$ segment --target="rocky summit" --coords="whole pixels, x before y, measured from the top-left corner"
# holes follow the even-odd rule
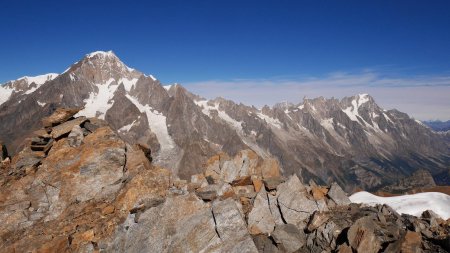
[[[191,93],[179,84],[163,85],[153,76],[142,73],[125,65],[112,51],[89,53],[62,73],[20,78],[0,86],[0,139],[13,156],[23,149],[27,138],[35,137],[34,131],[41,129],[41,118],[47,117],[60,107],[73,108],[83,108],[75,115],[86,119],[86,126],[90,124],[87,119],[95,117],[106,122],[125,141],[145,147],[152,151],[153,164],[170,169],[172,173],[185,180],[202,172],[202,166],[210,157],[222,152],[235,156],[242,150],[251,150],[264,159],[276,160],[281,167],[280,175],[287,176],[295,174],[306,183],[311,179],[322,184],[339,183],[348,192],[358,189],[373,191],[391,189],[404,192],[411,186],[399,181],[412,175],[419,170],[427,171],[433,179],[425,182],[435,182],[437,186],[450,184],[449,172],[450,154],[449,147],[450,139],[397,110],[383,110],[369,94],[359,94],[341,99],[325,98],[305,99],[299,104],[282,103],[269,107],[257,108],[220,98],[208,100]],[[54,131],[52,138],[56,138],[77,122],[71,122]],[[47,149],[46,145],[55,145],[35,138],[34,149]],[[72,135],[74,146],[80,133],[79,128]]]
[[[41,127],[25,140],[21,151],[10,157],[2,145],[0,179],[0,239],[0,252],[267,252],[450,252],[450,220],[444,220],[432,211],[426,211],[419,217],[399,214],[389,206],[379,205],[372,207],[351,203],[347,195],[337,182],[327,186],[311,180],[306,185],[296,174],[285,176],[277,159],[260,157],[254,150],[244,149],[231,156],[223,152],[210,157],[195,174],[186,179],[181,178],[171,171],[152,164],[152,151],[143,144],[130,144],[103,120],[77,115],[84,108],[58,109],[43,120]]]

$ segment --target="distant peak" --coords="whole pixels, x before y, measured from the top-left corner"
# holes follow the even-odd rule
[[[111,51],[97,51],[90,53],[86,55],[87,58],[91,58],[96,56],[105,57],[117,57],[114,53],[114,52],[110,50]]]

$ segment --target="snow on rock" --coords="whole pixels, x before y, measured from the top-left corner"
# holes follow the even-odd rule
[[[39,101],[35,101],[37,102],[39,106],[43,107],[47,104]]]
[[[121,132],[129,132],[133,125],[135,124],[136,120],[133,121],[133,122],[120,128],[118,131]],[[139,116],[138,120],[140,118]]]
[[[13,88],[12,88],[5,86],[0,86],[0,105],[7,101],[10,97],[13,91]]]
[[[125,95],[141,112],[145,112],[147,116],[149,124],[150,129],[156,136],[161,146],[161,151],[162,153],[171,151],[176,146],[173,140],[169,134],[166,122],[166,117],[161,113],[154,109],[148,105],[143,105],[136,99],[129,95]]]
[[[90,53],[86,55],[89,58],[91,58],[95,56],[100,56],[104,57],[111,56],[115,56],[113,52],[111,50],[109,51],[97,51]]]
[[[274,126],[280,129],[284,126],[282,124],[279,120],[266,115],[261,112],[258,112],[257,115],[259,118],[265,120],[267,124]]]
[[[162,87],[164,88],[164,89],[168,91],[168,89],[169,91],[172,86],[173,85],[166,85]]]
[[[112,104],[110,101],[113,97],[118,85],[111,85],[115,80],[111,78],[104,84],[97,84],[98,89],[98,93],[92,92],[90,93],[88,98],[84,100],[85,105],[84,109],[78,112],[76,116],[97,117],[101,119],[104,119],[106,113],[109,108],[111,108]]]
[[[125,90],[129,92],[136,83],[137,83],[138,79],[138,78],[129,79],[125,78],[121,78],[123,79],[119,79],[118,84],[123,83],[124,85]]]
[[[384,204],[388,205],[398,212],[402,214],[407,214],[416,216],[420,216],[423,212],[427,210],[431,210],[438,214],[441,218],[446,219],[450,218],[450,196],[443,193],[433,192],[419,193],[415,194],[392,197],[381,197],[377,196],[365,191],[361,191],[350,196],[350,200],[354,203],[361,203],[373,206],[377,204]]]
[[[348,117],[353,121],[359,122],[357,117],[359,117],[361,118],[358,112],[359,107],[363,104],[369,101],[369,95],[367,94],[358,94],[355,99],[353,99],[351,103],[352,105],[343,110],[342,111],[347,114]]]
[[[24,80],[29,84],[34,83],[38,85],[41,85],[48,81],[55,79],[59,74],[55,73],[48,73],[50,74],[46,74],[33,77],[25,76],[18,79],[19,80]]]

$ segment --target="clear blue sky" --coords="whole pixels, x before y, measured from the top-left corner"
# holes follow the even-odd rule
[[[89,52],[100,50],[112,50],[128,65],[149,74],[153,74],[163,82],[195,83],[207,80],[257,79],[289,78],[325,76],[334,72],[347,72],[382,69],[385,74],[403,77],[429,75],[450,75],[450,1],[265,1],[261,0],[255,1],[130,1],[17,1],[0,1],[0,83],[26,75],[34,75],[51,72],[60,72]]]

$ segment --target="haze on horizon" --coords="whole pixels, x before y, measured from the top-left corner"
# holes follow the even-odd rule
[[[421,120],[439,119],[450,120],[450,16],[446,13],[450,6],[448,1],[421,2],[417,1],[379,1],[375,3],[355,1],[338,2],[276,1],[202,1],[187,5],[185,1],[144,2],[92,1],[83,0],[74,2],[45,1],[5,1],[0,4],[0,33],[3,38],[0,42],[0,84],[20,77],[63,71],[86,54],[98,50],[113,50],[124,63],[147,74],[152,74],[165,84],[180,83],[193,92],[208,98],[220,96],[248,104],[259,106],[284,101],[298,103],[305,97],[312,98],[320,96],[341,98],[359,93],[370,93],[379,105],[387,109],[395,108]]]

